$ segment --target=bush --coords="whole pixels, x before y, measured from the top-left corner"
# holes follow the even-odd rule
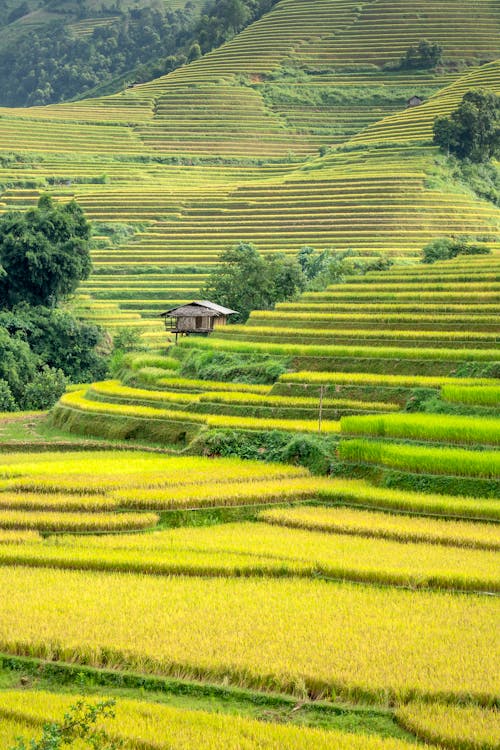
[[[210,275],[201,291],[201,296],[237,311],[231,318],[232,323],[245,323],[252,311],[258,309],[271,310],[277,302],[293,299],[306,287],[306,280],[298,262],[278,253],[263,257],[252,244],[242,242],[220,255],[218,264]]]
[[[292,436],[286,432],[270,430],[254,431],[231,429],[211,429],[201,433],[191,448],[198,453],[205,455],[228,457],[234,456],[244,459],[297,464],[305,467],[315,474],[325,474],[329,473],[334,454],[337,439],[329,435]]]
[[[479,255],[490,254],[491,250],[487,246],[479,244],[473,244],[464,239],[456,239],[442,238],[433,241],[423,248],[423,263],[431,264],[437,261],[452,259],[459,255]]]
[[[103,345],[103,333],[97,326],[77,320],[67,311],[38,306],[32,307],[26,304],[20,304],[10,311],[0,312],[0,326],[6,329],[13,338],[27,342],[32,353],[39,358],[39,365],[44,364],[56,369],[61,369],[67,378],[73,382],[87,382],[103,379],[107,371],[106,352],[97,350]]]
[[[82,210],[74,200],[63,206],[54,203],[50,196],[44,195],[39,199],[37,208],[28,210],[24,213],[15,211],[5,214],[0,220],[0,268],[4,269],[0,277],[0,305],[10,308],[21,302],[37,305],[53,306],[75,291],[80,281],[89,277],[91,266],[89,247],[90,227]]]
[[[56,370],[45,365],[35,376],[33,380],[26,387],[22,404],[23,410],[45,410],[51,408],[56,403],[66,390],[67,384],[67,380],[64,374],[61,370]]]
[[[6,380],[0,378],[0,412],[13,412],[18,410],[18,405],[17,405],[11,390],[9,384]]]
[[[400,60],[399,68],[403,69],[430,69],[434,68],[441,62],[443,49],[439,44],[430,42],[426,40],[422,40],[416,45],[411,45],[405,54]]]

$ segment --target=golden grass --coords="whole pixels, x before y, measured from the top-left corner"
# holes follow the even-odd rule
[[[7,567],[0,569],[0,585],[3,603],[0,618],[0,650],[10,653],[186,677],[199,677],[266,689],[279,689],[301,695],[331,695],[377,701],[443,695],[455,700],[464,695],[485,703],[499,693],[497,633],[500,601],[489,597],[432,592],[419,592],[302,580],[170,578]]]
[[[397,711],[397,717],[402,725],[411,732],[415,734],[426,743],[438,743],[443,746],[460,750],[497,750],[500,745],[500,711],[496,708],[482,708],[475,706],[459,706],[430,703],[412,702],[400,707]]]
[[[433,544],[406,542],[343,533],[331,534],[303,529],[293,529],[271,524],[233,523],[207,528],[184,528],[139,535],[74,538],[42,545],[0,548],[0,561],[7,564],[128,572],[163,575],[176,574],[211,576],[292,576],[309,577],[320,575],[335,579],[420,588],[448,588],[473,591],[500,592],[500,580],[495,552],[490,550],[462,549]]]
[[[155,526],[159,520],[159,516],[153,513],[102,513],[25,511],[3,510],[0,513],[0,529],[22,529],[52,532],[70,531],[74,532],[83,531],[125,531],[149,528]]]
[[[269,523],[276,524],[291,528],[307,529],[337,534],[349,534],[395,540],[403,542],[422,542],[435,544],[496,550],[500,549],[500,526],[493,524],[486,524],[447,520],[441,520],[359,510],[342,507],[304,507],[271,509],[261,512],[259,518]]]
[[[184,750],[272,750],[331,750],[333,742],[336,750],[411,750],[413,745],[401,739],[385,739],[372,735],[354,734],[303,727],[286,726],[275,723],[266,723],[229,714],[196,710],[185,710],[156,703],[121,698],[116,700],[113,719],[100,720],[98,726],[106,731],[109,737],[124,742],[129,750],[171,750],[177,748]],[[40,737],[40,728],[46,721],[58,721],[78,699],[84,699],[87,704],[95,704],[104,697],[53,694],[45,691],[24,691],[7,690],[2,692],[0,706],[0,737],[3,741],[2,748],[12,745],[17,737],[31,738],[35,734]]]

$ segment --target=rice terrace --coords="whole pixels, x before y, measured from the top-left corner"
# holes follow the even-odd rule
[[[4,0],[0,13],[0,750],[117,750],[499,750],[500,739],[500,3],[495,0]]]

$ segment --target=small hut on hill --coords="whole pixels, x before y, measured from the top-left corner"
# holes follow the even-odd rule
[[[179,334],[184,335],[209,335],[215,328],[226,325],[229,316],[238,312],[209,301],[193,301],[193,302],[171,309],[161,314],[164,319],[166,330],[176,335],[176,342]]]
[[[407,108],[412,108],[418,106],[419,106],[423,103],[423,99],[420,97],[416,95],[413,96],[407,100]]]

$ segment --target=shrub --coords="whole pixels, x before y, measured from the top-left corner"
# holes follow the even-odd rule
[[[434,68],[441,62],[443,49],[439,44],[430,42],[426,40],[421,40],[418,44],[410,46],[403,57],[401,58],[399,67],[403,69],[430,69]]]
[[[45,365],[35,376],[33,380],[27,384],[21,406],[25,410],[43,410],[48,409],[56,403],[66,390],[67,384],[67,380],[64,374],[60,369],[56,370]]]
[[[431,264],[439,261],[452,259],[460,255],[481,255],[490,254],[491,250],[487,246],[479,244],[472,244],[463,238],[459,239],[441,238],[431,242],[423,248],[423,256],[422,263]]]
[[[8,382],[4,379],[0,379],[0,412],[13,412],[18,410],[18,406],[12,392]]]

